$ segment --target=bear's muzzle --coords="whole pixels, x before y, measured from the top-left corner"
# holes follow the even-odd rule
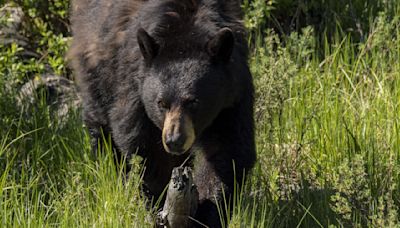
[[[193,144],[195,140],[195,134],[192,120],[188,115],[184,113],[180,107],[178,107],[167,111],[165,118],[164,123],[162,134],[162,140],[164,148],[167,152],[172,154],[179,155],[184,153],[190,149]]]

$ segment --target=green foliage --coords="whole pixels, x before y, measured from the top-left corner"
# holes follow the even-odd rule
[[[246,27],[250,30],[255,30],[259,28],[263,28],[266,26],[267,20],[271,17],[270,12],[274,9],[274,5],[275,1],[273,0],[266,0],[268,1],[262,0],[263,1],[259,0],[252,1],[246,0],[244,1],[243,2],[243,7],[246,11],[245,17],[246,17],[245,23]]]
[[[15,85],[19,83],[23,82],[27,75],[34,74],[41,74],[44,70],[44,65],[33,58],[27,59],[22,60],[19,54],[25,50],[17,45],[18,44],[13,43],[9,46],[0,46],[0,76],[2,81],[6,80],[11,85]]]
[[[371,18],[374,18],[382,12],[391,19],[396,16],[399,5],[398,1],[390,0],[322,0],[313,0],[309,1],[301,0],[243,0],[243,7],[246,13],[245,23],[248,27],[253,35],[254,32],[265,32],[267,28],[271,28],[281,36],[290,35],[291,32],[299,32],[305,27],[312,26],[317,35],[317,39],[322,39],[326,35],[331,39],[338,31],[346,34],[350,34],[355,41],[363,41],[367,38],[371,28]]]
[[[400,166],[398,156],[400,138],[397,126],[399,122],[399,69],[400,32],[398,16],[392,17],[382,13],[371,22],[371,30],[364,42],[354,43],[352,37],[339,34],[330,43],[325,39],[323,60],[315,49],[317,41],[311,30],[307,29],[300,34],[292,34],[282,42],[275,33],[267,32],[268,36],[258,43],[251,64],[257,89],[257,145],[260,163],[256,170],[257,177],[252,180],[257,188],[272,195],[274,202],[272,209],[278,216],[272,227],[293,227],[301,224],[306,227],[325,226],[337,226],[352,227],[363,226],[394,227],[399,225],[398,217],[400,196],[398,187]]]
[[[56,1],[35,1],[26,0],[22,1],[10,1],[6,6],[13,7],[21,6],[23,14],[21,24],[17,34],[10,35],[14,41],[11,45],[6,44],[0,45],[0,59],[6,60],[0,64],[1,73],[13,78],[20,83],[34,76],[46,73],[53,73],[62,76],[68,76],[69,74],[64,58],[67,48],[69,32],[68,25],[68,9],[69,1],[60,0]],[[10,20],[13,20],[12,15],[6,13],[4,20],[0,21],[0,27],[7,27]]]
[[[51,31],[57,35],[61,34],[67,35],[69,30],[69,19],[68,21],[69,13],[69,8],[70,0],[34,0],[36,1],[28,0],[10,0],[11,3],[15,3],[19,6],[21,6],[27,18],[26,22],[32,30],[28,31],[24,31],[28,34],[35,36],[36,35],[47,30]]]

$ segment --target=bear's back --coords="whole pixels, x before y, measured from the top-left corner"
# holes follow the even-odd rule
[[[125,29],[126,22],[135,18],[140,7],[146,0],[115,0],[111,1],[107,0],[74,0],[72,3],[72,9],[71,24],[73,36],[74,38],[69,51],[68,56],[72,63],[72,67],[77,71],[79,78],[79,71],[86,71],[97,66],[101,60],[107,59],[109,56],[113,46],[121,39],[122,33]],[[81,69],[83,68],[90,68],[88,69]]]
[[[154,28],[168,27],[165,30],[174,42],[179,35],[184,34],[189,31],[180,31],[181,34],[174,34],[169,26],[168,17],[164,17],[163,14],[168,13],[170,7],[174,8],[178,7],[185,11],[182,15],[188,13],[194,5],[199,5],[195,19],[200,34],[204,39],[213,34],[221,27],[230,27],[236,34],[237,43],[243,48],[242,44],[247,45],[243,38],[244,28],[241,23],[242,16],[239,0],[115,0],[111,1],[107,0],[73,0],[72,5],[71,27],[74,38],[67,57],[72,61],[72,66],[78,73],[78,78],[81,70],[86,71],[97,66],[101,60],[109,60],[118,46],[126,39],[126,34],[127,26],[132,27],[132,24],[139,25],[151,33]],[[185,23],[185,17],[181,17],[178,23]],[[129,37],[130,40],[135,37]]]

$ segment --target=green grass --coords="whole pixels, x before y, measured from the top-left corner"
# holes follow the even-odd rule
[[[373,20],[368,38],[364,43],[356,44],[340,31],[330,44],[315,39],[312,29],[307,28],[300,34],[295,34],[283,39],[271,32],[258,36],[250,62],[257,91],[256,114],[258,162],[244,189],[238,189],[235,199],[236,206],[230,221],[230,227],[323,227],[331,226],[343,227],[399,227],[400,205],[400,12],[391,20],[382,15]],[[125,180],[113,163],[111,150],[105,149],[96,163],[90,151],[89,140],[78,111],[71,113],[66,124],[61,124],[44,103],[22,110],[16,104],[17,91],[8,85],[13,77],[12,72],[9,68],[0,78],[0,227],[89,227],[151,227],[151,213],[146,210],[144,201],[139,197],[140,167],[136,165],[132,175]]]
[[[350,37],[338,38],[331,44],[325,44],[323,59],[320,54],[313,52],[314,42],[312,32],[306,28],[301,36],[293,35],[288,38],[287,44],[284,48],[275,34],[269,34],[263,42],[265,49],[258,48],[252,62],[252,66],[258,91],[257,111],[256,115],[259,119],[257,140],[259,163],[252,181],[264,187],[261,197],[268,193],[272,195],[271,206],[277,212],[275,226],[286,226],[293,227],[299,225],[309,227],[334,225],[339,226],[367,226],[388,227],[398,225],[399,193],[400,149],[399,125],[400,117],[400,61],[399,18],[388,22],[383,15],[376,19],[368,39],[365,43],[353,44]]]

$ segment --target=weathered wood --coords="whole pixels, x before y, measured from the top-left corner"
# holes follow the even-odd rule
[[[174,228],[178,227],[180,228],[189,227],[191,222],[189,216],[193,217],[196,212],[197,208],[198,200],[198,192],[196,187],[193,182],[192,173],[191,169],[188,167],[177,167],[173,169],[170,182],[168,188],[166,199],[163,209],[158,215],[157,225],[161,227]]]

